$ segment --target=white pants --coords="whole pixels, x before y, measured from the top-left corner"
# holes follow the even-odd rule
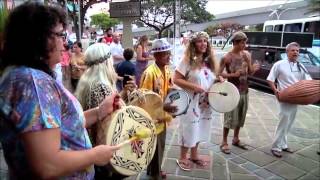
[[[278,125],[275,133],[275,137],[274,141],[272,145],[272,150],[276,150],[281,152],[282,150],[288,148],[287,141],[287,136],[295,120],[295,118],[297,110],[297,105],[284,103],[279,102],[280,111],[279,114],[279,119],[280,121]]]

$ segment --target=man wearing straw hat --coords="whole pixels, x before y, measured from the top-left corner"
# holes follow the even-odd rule
[[[248,105],[248,82],[247,80],[248,74],[252,74],[259,69],[259,65],[257,64],[252,65],[251,61],[251,57],[250,53],[244,50],[246,45],[247,37],[245,33],[239,31],[234,33],[231,39],[233,46],[232,50],[222,57],[220,65],[220,74],[230,82],[236,86],[240,94],[240,99],[239,103],[235,109],[230,112],[224,114],[224,118],[223,139],[222,143],[220,147],[221,151],[226,154],[231,154],[230,150],[228,146],[227,138],[228,134],[230,128],[234,130],[234,136],[231,144],[247,151],[247,147],[240,141],[239,136],[240,128],[243,127],[245,121]],[[225,68],[226,72],[223,72]]]
[[[167,95],[169,90],[172,85],[171,75],[168,67],[170,59],[171,53],[171,45],[164,39],[157,39],[153,41],[152,46],[151,52],[155,59],[155,63],[149,66],[143,73],[141,77],[140,84],[140,88],[143,88],[151,90],[156,93],[160,95],[163,100]],[[153,158],[147,169],[147,174],[151,176],[152,178],[157,180],[166,178],[166,174],[162,171],[161,172],[161,167],[165,145],[166,131],[166,126],[161,133],[157,135],[157,145],[155,153]],[[177,110],[175,106],[171,106],[170,104],[167,104],[163,107],[165,111],[173,113]],[[165,124],[164,120],[158,120],[158,123],[163,123]]]

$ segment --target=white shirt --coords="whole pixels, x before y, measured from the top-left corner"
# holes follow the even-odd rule
[[[301,80],[312,80],[311,76],[303,70],[307,70],[306,69],[303,65],[304,64],[299,63],[301,67],[299,72],[298,62],[291,62],[288,60],[280,60],[274,64],[267,78],[267,80],[274,82],[275,82],[276,78],[278,82],[278,87],[277,87],[280,91],[296,83]]]
[[[110,51],[112,56],[116,55],[121,56],[123,56],[123,50],[124,52],[122,45],[119,43],[115,44],[117,43],[112,42],[110,45]],[[118,61],[114,60],[113,59],[114,64],[118,64],[119,63],[123,61],[116,60]]]

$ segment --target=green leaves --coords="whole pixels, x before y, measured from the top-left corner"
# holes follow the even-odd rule
[[[91,23],[89,24],[94,25],[95,25],[102,28],[102,29],[106,29],[115,25],[119,23],[119,21],[118,20],[114,18],[110,18],[109,15],[108,15],[104,13],[99,13],[101,14],[96,14],[91,16]]]
[[[7,10],[4,6],[0,6],[0,33],[4,31],[4,29],[6,21],[7,18],[9,13],[8,8]]]

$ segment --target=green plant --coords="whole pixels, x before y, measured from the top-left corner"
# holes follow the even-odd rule
[[[0,6],[0,32],[1,34],[4,30],[6,20],[8,16],[9,12],[7,8],[3,6]]]

